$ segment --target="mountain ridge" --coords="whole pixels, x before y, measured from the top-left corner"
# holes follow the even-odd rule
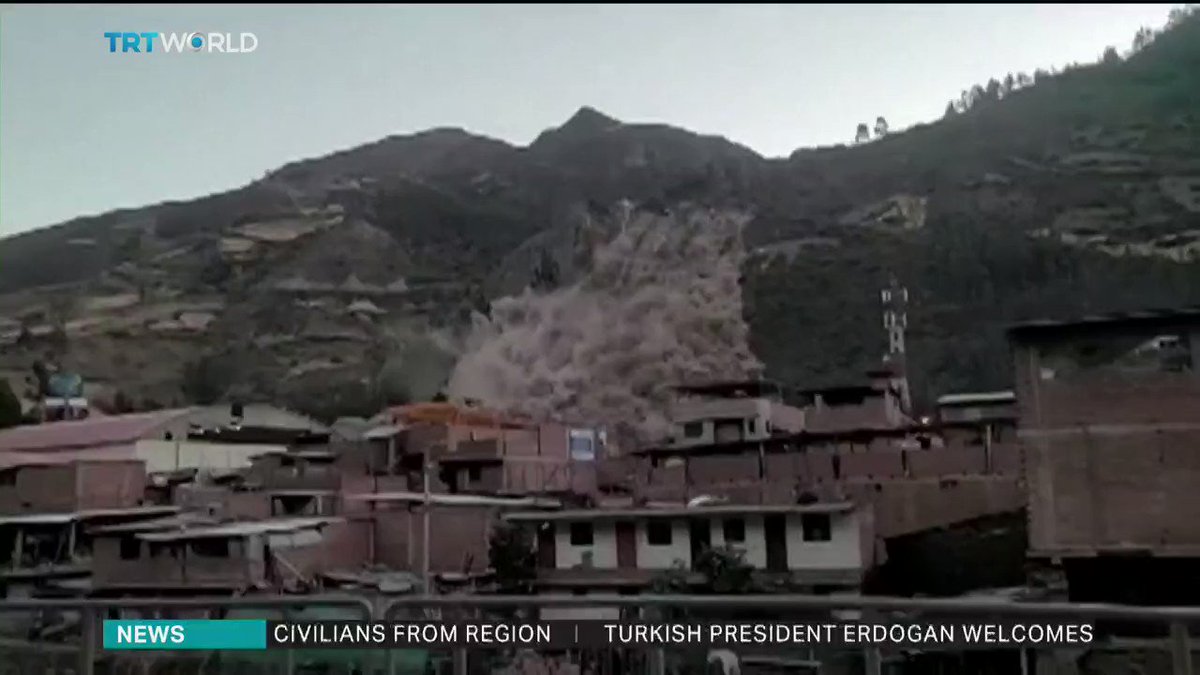
[[[1173,28],[1129,60],[1070,71],[940,120],[854,146],[797,150],[786,158],[766,158],[732,141],[659,124],[626,123],[586,106],[524,147],[451,127],[398,136],[283,165],[258,180],[222,193],[85,217],[0,240],[0,344],[0,374],[19,385],[33,360],[51,358],[88,376],[100,391],[122,391],[141,405],[239,395],[273,398],[326,413],[367,410],[381,400],[429,396],[441,386],[433,369],[408,378],[403,362],[453,362],[453,336],[491,301],[529,286],[562,284],[579,275],[580,224],[626,199],[656,211],[682,203],[748,212],[743,290],[753,349],[775,376],[792,380],[848,379],[877,360],[883,349],[877,292],[894,274],[912,290],[909,345],[919,401],[953,389],[1001,389],[1010,380],[1002,325],[1015,319],[1200,302],[1200,103],[1200,32],[1195,18]]]

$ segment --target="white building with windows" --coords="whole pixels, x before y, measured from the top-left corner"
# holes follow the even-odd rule
[[[766,381],[720,383],[676,388],[679,395],[672,408],[671,415],[674,426],[670,444],[674,448],[686,448],[731,443],[766,440],[776,433],[796,433],[805,429],[805,410],[783,403],[783,386]]]
[[[741,551],[745,559],[759,574],[817,590],[856,590],[875,561],[875,540],[870,509],[858,509],[854,504],[841,502],[785,505],[750,504],[512,512],[505,515],[505,520],[535,528],[539,584],[545,588],[571,588],[578,592],[594,588],[632,590],[646,585],[663,572],[674,568],[691,569],[706,549],[727,546]]]

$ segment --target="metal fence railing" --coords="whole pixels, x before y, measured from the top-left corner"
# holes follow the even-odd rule
[[[206,675],[252,673],[256,675],[425,675],[445,673],[455,675],[687,675],[711,672],[709,651],[680,648],[579,650],[542,653],[458,648],[444,651],[411,649],[236,652],[107,652],[100,650],[99,625],[103,618],[270,618],[301,620],[505,619],[590,618],[586,612],[603,613],[603,618],[708,621],[870,619],[880,621],[1068,621],[1096,623],[1101,638],[1085,648],[990,648],[964,652],[827,648],[760,653],[751,648],[732,650],[741,673],[776,672],[883,675],[921,673],[1054,675],[1131,672],[1195,675],[1189,633],[1200,625],[1200,609],[1061,603],[1021,603],[975,599],[910,599],[856,596],[745,595],[741,596],[640,595],[532,596],[406,596],[392,599],[351,596],[316,595],[168,599],[0,600],[0,675]],[[24,613],[21,622],[3,620]]]
[[[291,675],[302,671],[303,652],[283,651],[227,653],[215,652],[102,652],[100,625],[104,618],[226,618],[329,619],[328,610],[343,610],[336,618],[347,620],[371,620],[376,608],[364,597],[323,595],[319,596],[198,597],[172,599],[158,598],[0,600],[0,675],[230,675],[243,673],[258,675]]]
[[[529,620],[540,618],[543,611],[591,608],[617,612],[622,619],[763,620],[781,621],[805,619],[934,621],[1067,621],[1096,623],[1101,638],[1085,649],[1063,654],[1065,649],[1004,648],[975,650],[973,654],[866,649],[851,652],[844,648],[807,649],[788,654],[755,654],[753,649],[738,650],[739,672],[859,673],[867,675],[926,673],[998,673],[1028,675],[1084,675],[1119,672],[1171,673],[1175,675],[1194,675],[1188,627],[1200,625],[1200,607],[1179,608],[1067,603],[1022,603],[968,598],[922,599],[857,596],[749,595],[731,596],[635,595],[535,596],[414,596],[395,599],[384,606],[378,618],[390,621],[413,616],[416,610],[440,612],[446,620],[519,616]],[[622,675],[629,673],[656,675],[708,672],[712,653],[669,648],[621,654],[632,650],[611,649],[608,654],[568,654],[573,670],[562,669],[563,655],[546,655],[538,662],[521,664],[517,655],[508,654],[506,660],[519,665],[506,671],[520,675]],[[484,672],[488,655],[479,650],[456,649],[450,659],[452,675]]]

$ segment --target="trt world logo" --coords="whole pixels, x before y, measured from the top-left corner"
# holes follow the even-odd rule
[[[105,32],[104,36],[107,40],[109,53],[185,53],[189,52],[248,53],[255,51],[258,45],[258,40],[255,33],[241,33],[236,35],[231,33],[171,32],[156,32]]]

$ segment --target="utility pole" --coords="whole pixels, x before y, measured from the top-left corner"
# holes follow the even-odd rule
[[[424,594],[432,596],[432,590],[430,569],[431,561],[430,547],[431,505],[431,479],[430,475],[432,467],[427,446],[423,459],[423,517],[422,536],[423,540],[422,553],[422,565],[424,589]]]

